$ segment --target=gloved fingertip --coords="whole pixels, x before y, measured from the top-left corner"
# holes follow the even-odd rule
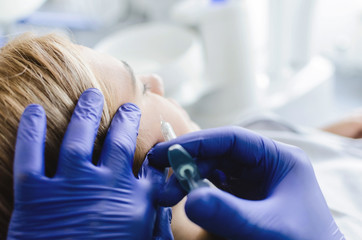
[[[83,92],[79,98],[78,103],[78,104],[82,104],[91,105],[94,107],[98,105],[103,105],[104,98],[102,93],[99,89],[95,88],[89,88]]]
[[[27,106],[22,115],[21,118],[17,137],[19,141],[23,140],[30,141],[40,142],[44,140],[43,138],[43,134],[45,134],[46,128],[46,116],[44,108],[42,106],[35,104],[31,104]]]
[[[127,116],[128,119],[137,123],[137,130],[138,128],[141,116],[141,112],[140,108],[136,105],[132,103],[125,103],[119,108],[118,112],[124,113],[121,115]]]
[[[79,128],[79,126],[87,125],[98,128],[102,113],[103,109],[104,99],[103,95],[101,91],[95,88],[89,88],[83,92],[79,98],[71,118],[71,122],[68,126],[68,129],[72,128],[69,126],[74,125],[75,130]]]
[[[151,148],[149,152],[147,153],[147,157],[149,161],[150,164],[156,166],[157,166],[157,162],[159,161],[156,161],[157,157],[156,157],[154,152],[154,148]]]
[[[45,113],[44,109],[41,105],[35,104],[29,104],[25,109],[23,114],[31,114],[37,116],[41,115],[41,116]]]
[[[167,153],[167,149],[162,148],[158,148],[156,151],[155,147],[161,146],[159,145],[163,143],[159,143],[147,153],[147,157],[149,160],[150,165],[151,165],[157,168],[163,168],[170,167],[170,162],[169,164]]]
[[[102,93],[99,89],[95,88],[89,88],[83,92],[82,95],[84,94],[88,94],[93,93],[97,95],[102,95]]]
[[[132,112],[136,112],[140,113],[140,109],[139,108],[136,104],[132,103],[126,103],[122,105],[121,108],[124,111]]]
[[[141,112],[138,106],[132,103],[126,103],[121,106],[118,109],[112,121],[111,128],[113,126],[112,125],[118,123],[122,123],[122,128],[126,131],[135,131],[137,137],[138,133],[140,123],[141,113]]]

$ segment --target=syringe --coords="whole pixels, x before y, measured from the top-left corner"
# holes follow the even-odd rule
[[[201,179],[198,170],[197,166],[195,162],[191,156],[182,146],[178,144],[173,144],[175,145],[170,146],[168,150],[168,156],[169,162],[174,172],[174,173],[180,184],[187,192],[189,192],[194,189],[203,186],[209,186],[209,184]],[[161,130],[164,137],[166,141],[171,140],[177,137],[171,125],[167,122],[161,120]]]
[[[169,141],[176,138],[176,135],[172,127],[168,122],[161,120],[161,131],[163,136],[165,140],[165,141]]]

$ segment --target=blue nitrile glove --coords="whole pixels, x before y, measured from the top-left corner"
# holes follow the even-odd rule
[[[98,167],[92,164],[92,151],[103,108],[103,97],[98,89],[89,89],[83,93],[78,102],[73,114],[62,143],[56,175],[52,178],[44,176],[44,149],[46,126],[46,117],[43,108],[38,105],[31,105],[26,108],[20,121],[16,145],[14,165],[14,182],[15,204],[8,231],[8,239],[151,239],[153,233],[156,216],[157,204],[156,198],[159,184],[164,182],[164,174],[147,165],[143,166],[148,175],[137,179],[133,176],[132,166],[141,113],[136,105],[128,103],[120,107],[113,119],[104,143]]]
[[[188,196],[185,208],[188,217],[194,222],[210,232],[229,239],[298,239],[319,240],[344,239],[343,235],[339,230],[329,210],[318,184],[312,167],[306,154],[298,148],[271,140],[244,129],[236,127],[226,127],[201,131],[188,134],[168,142],[158,144],[150,152],[148,156],[151,165],[159,167],[169,166],[167,158],[167,148],[176,143],[181,144],[190,154],[196,158],[201,175],[206,176],[214,174],[216,169],[225,175],[225,184],[234,195],[215,188],[199,188],[191,192]],[[166,186],[166,191],[162,194],[163,204],[177,202],[182,196],[182,191],[173,178]]]
[[[172,209],[169,207],[161,207],[159,206],[157,210],[157,215],[152,240],[174,240],[171,227],[172,213]],[[138,179],[147,178],[148,174],[153,174],[154,168],[150,166],[149,167],[147,156],[138,174]],[[164,174],[165,178],[168,175],[168,171],[165,176]]]

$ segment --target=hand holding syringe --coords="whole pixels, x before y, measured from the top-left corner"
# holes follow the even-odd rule
[[[340,240],[345,239],[333,218],[316,179],[312,165],[309,161],[308,157],[302,150],[290,145],[277,142],[242,128],[236,127],[219,128],[204,130],[187,134],[170,142],[161,143],[154,147],[148,158],[150,164],[161,168],[174,163],[172,148],[176,142],[186,147],[191,156],[196,156],[202,161],[202,165],[197,166],[208,174],[212,174],[217,170],[225,174],[226,179],[225,183],[235,194],[212,188],[196,188],[189,193],[185,203],[185,213],[189,219],[203,228],[219,236],[229,239],[317,239]],[[172,206],[184,197],[178,190],[179,186],[171,179],[161,191],[158,201],[161,206]],[[175,167],[175,175],[180,174],[180,168]],[[187,181],[187,187],[192,188],[191,184]],[[184,177],[188,177],[184,171]]]
[[[168,156],[169,162],[173,170],[175,175],[183,189],[189,192],[195,188],[204,187],[210,187],[209,181],[204,180],[200,177],[197,166],[195,162],[191,156],[180,144],[175,144],[168,148]],[[164,137],[166,141],[172,140],[172,139],[176,138],[176,134],[175,134],[171,125],[167,122],[161,120],[161,130]]]

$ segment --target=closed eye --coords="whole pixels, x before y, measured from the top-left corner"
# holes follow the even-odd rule
[[[151,89],[151,87],[149,83],[143,83],[143,94],[147,94],[145,93]]]

